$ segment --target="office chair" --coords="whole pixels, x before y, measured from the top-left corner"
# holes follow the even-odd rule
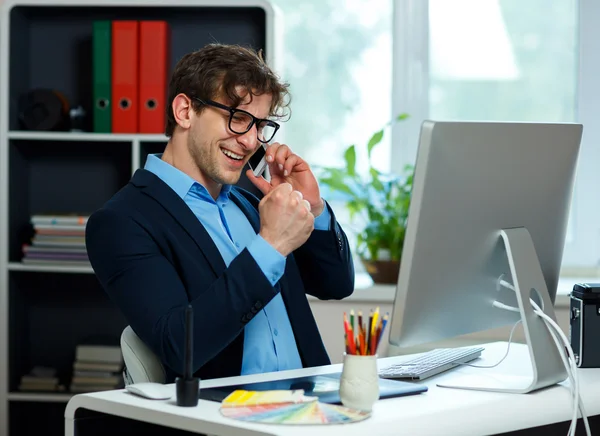
[[[124,380],[126,385],[144,382],[150,382],[165,383],[166,375],[163,365],[158,358],[149,348],[137,335],[130,326],[127,326],[122,333],[120,343],[125,366],[123,373]]]

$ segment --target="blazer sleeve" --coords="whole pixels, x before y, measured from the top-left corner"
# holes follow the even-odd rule
[[[298,266],[307,293],[323,300],[332,299],[342,299],[352,294],[354,290],[354,282],[355,274],[352,256],[347,237],[336,219],[331,207],[326,203],[328,209],[331,216],[330,230],[314,230],[306,243],[294,251],[294,258]]]
[[[184,358],[182,346],[185,335],[185,310],[188,304],[192,304],[194,315],[194,338],[198,345],[194,347],[193,363],[195,372],[236,338],[254,315],[276,295],[276,289],[271,285],[247,250],[239,254],[219,278],[209,283],[198,283],[194,285],[203,288],[189,295],[200,295],[191,302],[174,265],[162,254],[157,244],[145,228],[131,217],[125,216],[112,209],[103,208],[91,215],[86,228],[86,244],[90,260],[97,277],[112,301],[119,307],[135,332],[160,358],[162,362],[178,374],[182,374]]]

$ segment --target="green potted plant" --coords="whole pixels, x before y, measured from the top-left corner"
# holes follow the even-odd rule
[[[385,127],[373,134],[367,144],[368,171],[359,174],[356,167],[357,155],[355,145],[351,145],[344,151],[345,168],[323,167],[319,169],[319,179],[321,184],[326,186],[332,193],[336,192],[343,200],[349,212],[352,228],[357,229],[356,252],[375,283],[395,283],[397,279],[403,248],[413,177],[413,165],[407,165],[401,175],[383,173],[373,167],[371,159],[372,151],[383,139],[385,130],[392,123],[388,123]],[[408,114],[400,114],[395,121],[407,119]]]

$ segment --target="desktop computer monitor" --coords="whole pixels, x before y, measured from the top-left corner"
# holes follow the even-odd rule
[[[567,377],[560,357],[543,321],[532,312],[531,297],[555,320],[553,308],[559,276],[582,128],[580,124],[484,122],[443,122],[425,121],[422,126],[413,182],[413,189],[390,329],[390,343],[403,348],[516,323],[521,317],[534,368],[534,380],[523,387],[514,387],[513,392],[526,392],[562,381]],[[516,313],[498,308],[495,301],[520,309]],[[493,390],[505,390],[506,386],[494,386]],[[501,284],[506,282],[513,285],[513,290]]]

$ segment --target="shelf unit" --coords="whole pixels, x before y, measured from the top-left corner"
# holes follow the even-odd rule
[[[16,103],[21,94],[33,88],[58,89],[72,105],[82,105],[91,116],[91,25],[94,20],[137,19],[159,19],[168,21],[171,29],[171,66],[182,56],[210,42],[238,43],[263,49],[268,62],[280,72],[278,13],[267,0],[169,0],[4,0],[0,13],[0,355],[6,357],[7,362],[0,362],[0,436],[15,436],[37,434],[64,435],[64,409],[73,393],[21,392],[17,390],[19,379],[35,365],[54,366],[62,382],[68,384],[76,345],[89,336],[104,335],[116,344],[126,321],[105,295],[90,266],[40,266],[21,263],[22,246],[31,236],[30,216],[39,213],[92,213],[128,182],[133,173],[144,165],[147,154],[163,151],[167,138],[163,135],[133,134],[100,134],[88,132],[45,132],[20,130]]]
[[[94,272],[92,268],[87,266],[66,266],[58,265],[54,266],[40,265],[29,265],[18,262],[9,262],[8,267],[8,271],[18,271],[41,272],[73,273],[80,274],[93,274]]]
[[[38,402],[63,403],[67,403],[71,398],[74,394],[66,393],[38,393],[16,392],[12,392],[7,395],[9,401]]]

